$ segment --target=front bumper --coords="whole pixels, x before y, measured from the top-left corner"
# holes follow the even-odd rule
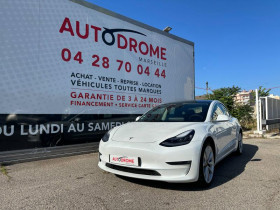
[[[165,147],[161,146],[157,143],[138,143],[124,142],[110,141],[105,143],[101,141],[99,147],[100,157],[98,166],[102,169],[109,172],[120,175],[134,178],[163,181],[173,183],[179,183],[194,182],[198,180],[199,173],[200,151],[201,147],[199,142],[192,142],[187,145],[175,147]],[[132,157],[139,157],[141,160],[141,166],[131,166],[117,165],[110,162],[110,155],[116,155]]]

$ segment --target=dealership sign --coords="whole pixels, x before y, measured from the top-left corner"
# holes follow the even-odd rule
[[[82,113],[90,114],[109,113],[113,114],[128,113],[142,113],[156,105],[167,102],[194,99],[194,78],[193,45],[179,41],[149,28],[142,27],[128,19],[114,17],[114,15],[105,14],[96,10],[68,0],[32,1],[17,1],[2,2],[1,9],[1,75],[0,79],[1,91],[1,114],[13,113],[18,114],[76,114]]]
[[[15,0],[0,2],[1,31],[0,60],[0,99],[0,151],[47,146],[52,146],[84,142],[96,141],[93,137],[102,136],[106,130],[135,119],[135,117],[160,104],[164,103],[194,99],[194,46],[192,42],[183,39],[96,6],[81,0]]]

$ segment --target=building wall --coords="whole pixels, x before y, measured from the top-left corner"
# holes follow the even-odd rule
[[[255,91],[251,90],[248,91],[244,90],[243,90],[243,91],[237,94],[236,93],[235,102],[238,103],[243,104],[247,104],[254,105],[253,102],[254,95],[253,92]]]

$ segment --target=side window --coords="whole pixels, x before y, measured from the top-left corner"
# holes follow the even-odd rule
[[[216,104],[214,108],[211,116],[211,120],[216,121],[219,114],[220,115],[225,114],[223,109],[220,104]]]
[[[227,109],[224,105],[220,104],[220,105],[223,110],[224,114],[230,117],[230,115]]]

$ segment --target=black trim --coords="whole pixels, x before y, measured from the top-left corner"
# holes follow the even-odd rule
[[[99,162],[101,162],[101,158],[102,154],[99,152],[98,151],[99,157]]]
[[[175,162],[166,162],[167,164],[172,165],[186,165],[191,164],[192,161],[177,161]]]
[[[111,163],[106,163],[106,167],[116,170],[130,173],[145,175],[157,176],[161,176],[161,174],[154,170],[144,169],[140,169],[136,168],[126,167],[117,165],[109,164]]]
[[[138,166],[140,167],[142,164],[141,158],[139,156],[138,158]]]

